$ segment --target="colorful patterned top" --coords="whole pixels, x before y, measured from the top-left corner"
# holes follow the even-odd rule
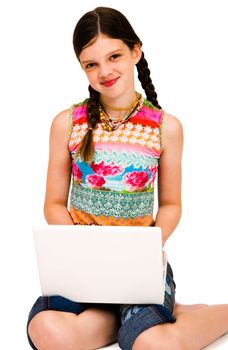
[[[124,123],[113,131],[105,131],[99,122],[93,132],[94,150],[94,160],[90,164],[82,161],[79,156],[75,160],[75,152],[88,127],[87,120],[87,100],[72,106],[70,116],[70,136],[69,147],[72,157],[72,185],[69,208],[71,216],[75,224],[118,225],[125,225],[148,226],[153,225],[154,183],[156,176],[161,150],[161,129],[163,110],[155,108],[148,100],[143,99],[140,109]]]

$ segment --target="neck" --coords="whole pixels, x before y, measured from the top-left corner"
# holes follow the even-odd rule
[[[100,98],[101,103],[105,109],[106,110],[109,112],[117,111],[122,112],[127,112],[131,107],[135,100],[137,96],[137,94],[133,89],[133,91],[122,94],[120,96],[112,98],[112,97],[101,95]]]
[[[101,107],[106,115],[107,118],[109,118],[109,120],[118,121],[122,121],[124,120],[134,112],[137,107],[139,103],[140,97],[141,99],[141,94],[137,93],[136,92],[136,96],[134,100],[131,104],[127,110],[126,110],[122,108],[121,110],[116,108],[111,109],[113,108],[111,106],[107,107],[106,106],[108,105],[103,105],[101,101]]]

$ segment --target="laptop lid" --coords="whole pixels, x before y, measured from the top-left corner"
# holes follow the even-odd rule
[[[163,262],[161,229],[159,227],[119,226],[73,225],[48,225],[41,227],[33,227],[34,236],[40,281],[43,295],[60,295],[77,302],[132,304],[149,304],[153,303],[162,304],[164,300],[164,293],[166,269],[166,261]]]

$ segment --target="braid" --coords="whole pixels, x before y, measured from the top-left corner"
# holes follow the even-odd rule
[[[150,71],[148,67],[148,64],[144,56],[144,54],[142,51],[142,55],[140,61],[136,64],[138,72],[138,77],[145,92],[148,100],[156,107],[159,109],[161,109],[161,107],[158,103],[157,98],[157,94],[155,91],[155,89],[150,76]]]
[[[97,122],[98,122],[100,117],[99,106],[99,93],[95,90],[89,85],[90,98],[89,99],[87,104],[87,108],[88,124],[89,127],[86,133],[81,141],[77,151],[75,155],[75,159],[80,154],[81,159],[86,162],[92,161],[93,159],[94,148],[93,141],[93,130],[96,126]]]
[[[88,102],[87,108],[88,122],[89,126],[93,129],[97,126],[96,125],[100,118],[99,107],[99,96],[100,94],[89,85],[90,98]]]

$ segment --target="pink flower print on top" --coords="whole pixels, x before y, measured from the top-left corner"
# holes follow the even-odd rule
[[[126,184],[126,189],[130,192],[141,190],[145,185],[148,181],[148,173],[147,173],[143,171],[137,172],[138,171],[134,171],[130,173],[126,173],[123,178],[123,183]]]
[[[112,176],[121,174],[123,172],[123,168],[120,166],[115,165],[114,163],[106,164],[105,165],[104,161],[103,161],[97,164],[96,165],[93,161],[91,164],[91,167],[94,172],[101,175],[106,176]]]
[[[73,163],[73,172],[74,180],[77,182],[81,182],[82,177],[82,173],[80,169],[76,163]]]
[[[102,187],[104,185],[105,181],[103,177],[99,175],[95,174],[91,174],[93,175],[88,175],[86,178],[86,180],[88,184],[89,187],[94,189],[98,189]]]

